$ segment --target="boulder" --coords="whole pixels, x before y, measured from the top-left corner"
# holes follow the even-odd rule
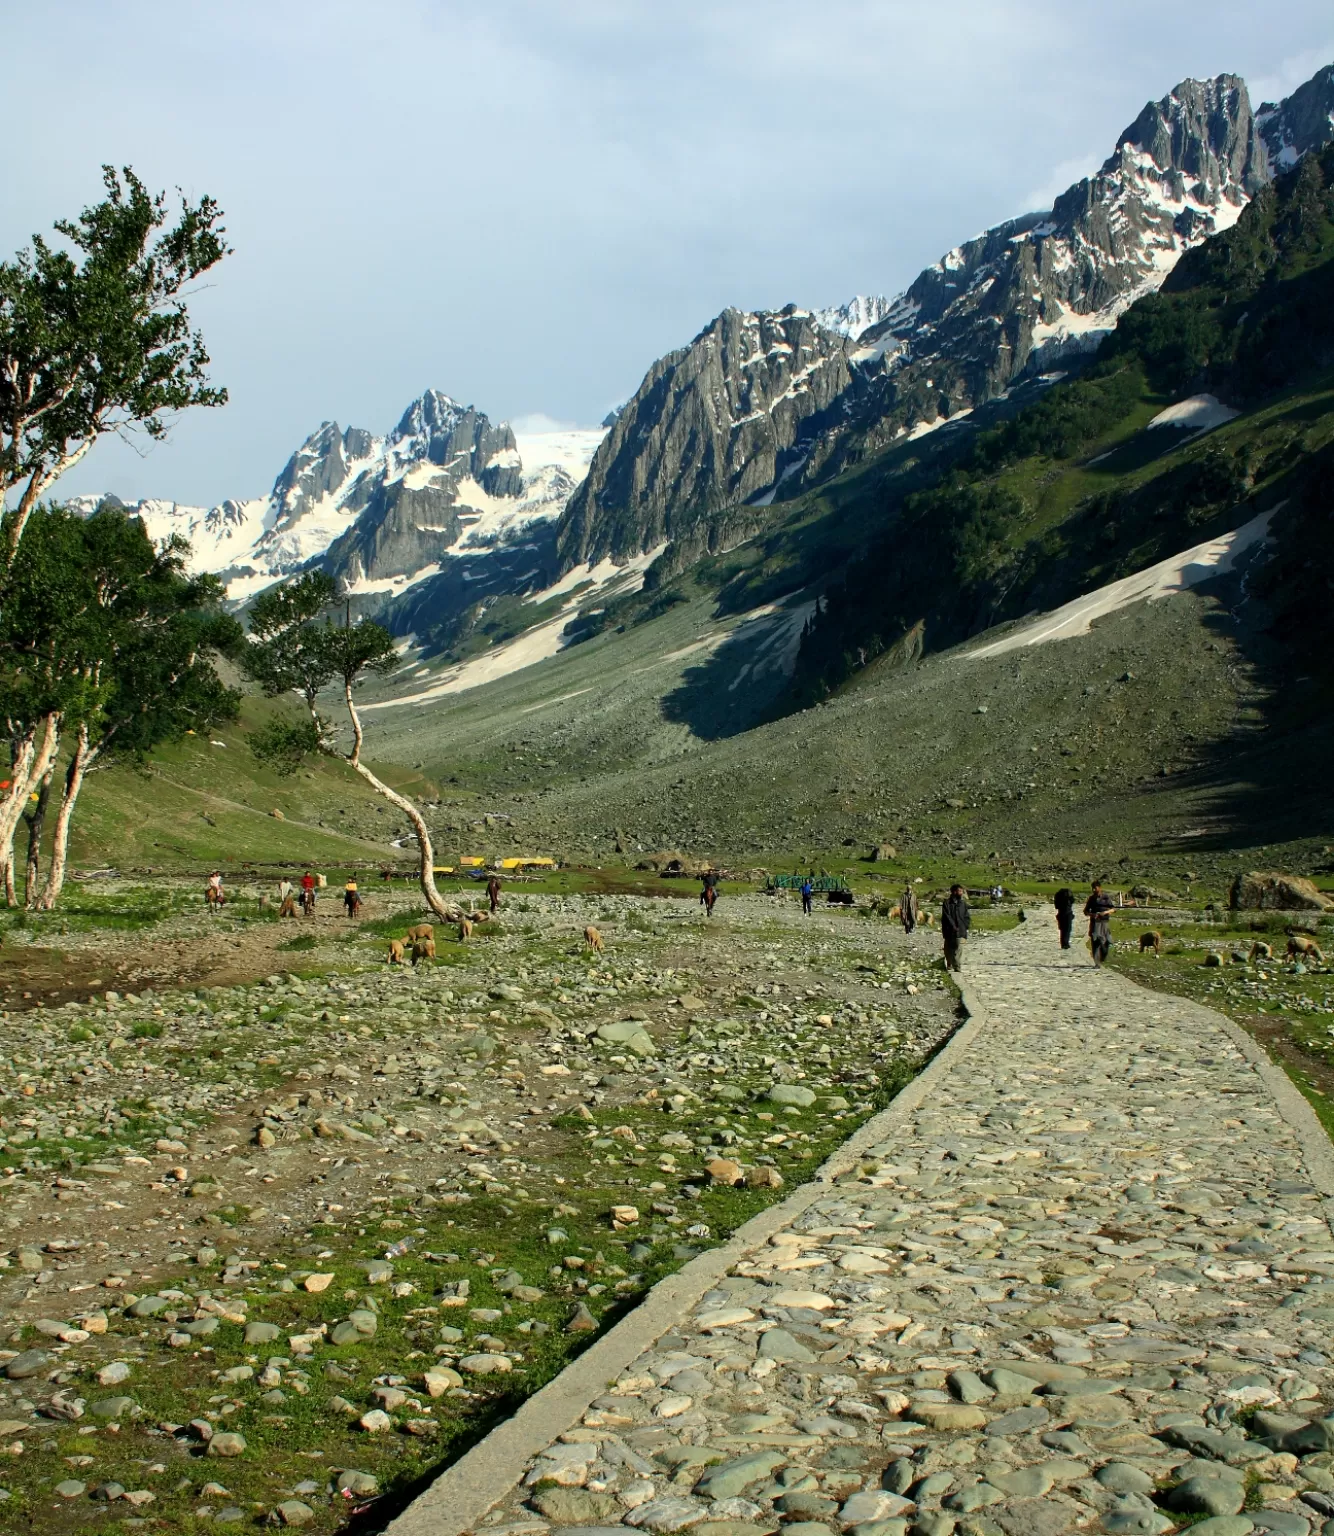
[[[816,1102],[816,1094],[809,1088],[795,1084],[777,1083],[763,1095],[766,1100],[779,1104],[798,1107],[809,1107]]]
[[[897,851],[894,846],[887,844],[878,844],[871,849],[867,859],[871,862],[882,862],[893,861],[897,856]]]
[[[1235,910],[1283,910],[1324,912],[1334,907],[1334,902],[1322,894],[1310,879],[1277,872],[1252,872],[1235,876],[1229,892],[1229,906]]]

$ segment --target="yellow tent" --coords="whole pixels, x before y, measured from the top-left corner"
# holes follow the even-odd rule
[[[528,868],[541,869],[554,869],[556,865],[556,859],[545,856],[536,856],[532,857],[520,856],[504,858],[500,862],[500,868],[507,870],[516,870]]]
[[[480,856],[462,856],[460,860],[460,865],[464,868],[477,868],[483,866],[485,862],[484,858]]]

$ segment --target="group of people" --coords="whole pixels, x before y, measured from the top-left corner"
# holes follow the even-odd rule
[[[971,913],[963,886],[956,882],[942,904],[941,929],[946,966],[952,971],[961,971],[963,951],[971,926]],[[1100,882],[1094,881],[1082,912],[1089,922],[1089,944],[1095,965],[1101,966],[1107,961],[1111,945],[1110,919],[1116,903],[1104,891]],[[1061,888],[1054,897],[1061,948],[1070,950],[1077,898],[1069,888]],[[906,932],[912,932],[921,914],[915,895],[910,885],[905,891],[901,904],[901,918]]]
[[[1094,881],[1088,898],[1083,907],[1083,914],[1089,921],[1088,939],[1095,966],[1104,964],[1110,951],[1111,943],[1110,918],[1116,904],[1104,891],[1100,882]],[[1062,949],[1070,950],[1077,898],[1069,888],[1062,888],[1053,897]]]
[[[296,917],[298,903],[303,914],[314,916],[319,879],[308,869],[300,878],[299,887],[285,875],[278,880],[277,891],[280,918]],[[219,911],[226,903],[222,873],[215,869],[208,878],[205,890],[206,902],[210,910]],[[345,883],[342,899],[348,918],[360,916],[363,902],[356,877],[351,875]],[[501,881],[497,875],[491,874],[486,888],[490,911],[493,915],[501,904]],[[714,884],[705,888],[713,893],[706,903],[711,913],[716,893],[717,875],[705,877]]]
[[[314,915],[318,882],[314,874],[308,869],[301,878],[299,893],[291,880],[284,876],[278,881],[279,917],[295,917],[298,898],[303,914]],[[344,897],[350,916],[360,909],[360,902],[355,879],[349,879]]]

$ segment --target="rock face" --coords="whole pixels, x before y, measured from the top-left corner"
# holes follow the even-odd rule
[[[1276,172],[1288,169],[1306,152],[1327,142],[1334,130],[1334,63],[1321,69],[1281,104],[1265,103],[1256,112],[1256,124],[1267,148],[1271,165]]]
[[[1062,357],[1094,349],[1133,300],[1159,287],[1185,251],[1233,222],[1255,191],[1298,156],[1334,134],[1334,69],[1323,70],[1286,101],[1253,114],[1244,80],[1232,75],[1185,83],[1138,114],[1098,172],[1067,189],[1050,210],[1023,215],[951,250],[894,300],[858,298],[837,309],[812,312],[791,307],[776,313],[725,311],[688,345],[655,363],[594,457],[588,478],[569,503],[556,538],[562,569],[608,556],[618,561],[671,542],[660,576],[749,537],[767,517],[765,506],[801,491],[907,434],[920,435],[1005,392],[1017,379],[1057,367]]]
[[[508,424],[493,426],[485,415],[432,390],[409,407],[389,440],[380,462],[360,472],[348,485],[341,502],[357,519],[329,548],[323,563],[352,586],[415,575],[457,543],[464,526],[506,499],[516,503],[523,493],[522,468],[514,436]]]
[[[847,336],[821,326],[812,312],[790,306],[777,313],[724,311],[688,345],[656,362],[596,453],[588,477],[571,501],[558,532],[558,551],[563,569],[609,556],[619,561],[672,540],[697,555],[725,546],[763,522],[763,515],[717,517],[721,509],[765,502],[765,491],[801,467],[799,443],[826,424],[824,417],[853,385]]]

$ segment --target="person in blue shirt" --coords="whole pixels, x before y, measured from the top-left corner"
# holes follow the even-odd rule
[[[813,886],[812,881],[807,875],[800,888],[803,913],[811,916],[812,908]]]

